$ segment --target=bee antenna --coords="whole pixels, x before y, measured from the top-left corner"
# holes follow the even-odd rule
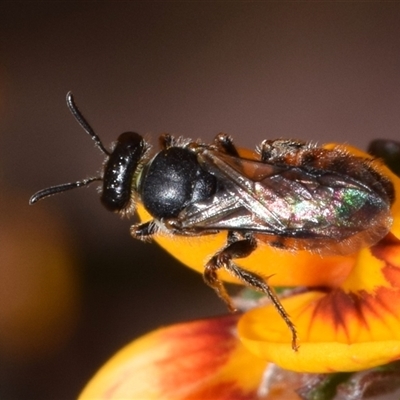
[[[76,105],[74,99],[72,92],[71,91],[67,93],[66,98],[67,105],[70,111],[73,115],[82,128],[89,134],[97,146],[102,152],[108,156],[110,156],[110,152],[105,148],[100,139],[93,129],[82,114]],[[69,189],[64,189],[67,190]]]
[[[93,177],[72,183],[68,183],[50,187],[45,189],[43,189],[37,192],[30,198],[29,203],[31,205],[45,198],[59,193],[88,185],[94,181],[103,180],[99,177]]]

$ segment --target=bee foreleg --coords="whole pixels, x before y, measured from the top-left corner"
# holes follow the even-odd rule
[[[157,225],[153,220],[147,222],[139,224],[135,224],[130,227],[130,233],[133,238],[138,239],[144,241],[149,241],[152,237],[155,233],[156,234],[159,229]]]

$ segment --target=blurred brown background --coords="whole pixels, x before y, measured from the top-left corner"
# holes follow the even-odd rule
[[[65,104],[65,94],[72,89],[79,106],[107,146],[124,130],[134,130],[155,140],[160,133],[168,132],[208,141],[220,130],[232,134],[239,145],[253,147],[263,139],[285,137],[351,143],[364,148],[372,138],[399,139],[400,113],[400,5],[396,3],[257,2],[253,3],[225,2],[10,3],[0,5],[0,222],[0,398],[5,399],[70,399],[76,396],[85,383],[110,356],[135,337],[161,325],[225,312],[225,308],[203,283],[201,277],[183,267],[155,245],[137,243],[129,237],[129,223],[103,210],[94,186],[54,197],[29,208],[28,199],[35,191],[51,185],[96,175],[104,158],[69,113]]]

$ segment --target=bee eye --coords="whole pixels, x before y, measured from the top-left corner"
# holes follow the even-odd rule
[[[116,146],[110,155],[105,167],[103,179],[103,189],[101,197],[102,204],[110,211],[122,211],[128,206],[132,196],[132,182],[134,174],[146,151],[147,147],[143,137],[134,132],[125,132],[119,136]]]

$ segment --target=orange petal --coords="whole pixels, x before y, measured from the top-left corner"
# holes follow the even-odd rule
[[[312,372],[319,373],[339,371],[355,371],[369,368],[387,363],[400,357],[400,241],[391,236],[370,249],[361,250],[356,267],[342,287],[325,292],[308,292],[282,300],[283,305],[298,329],[300,348],[296,353],[292,350],[290,344],[291,336],[287,327],[274,309],[270,306],[253,310],[245,314],[239,322],[239,335],[245,345],[257,355],[286,369],[302,372]]]
[[[238,340],[235,331],[238,315],[179,324],[166,328],[159,329],[129,344],[104,365],[88,384],[80,396],[79,400],[88,399],[188,399],[254,399],[267,363],[251,354]]]

